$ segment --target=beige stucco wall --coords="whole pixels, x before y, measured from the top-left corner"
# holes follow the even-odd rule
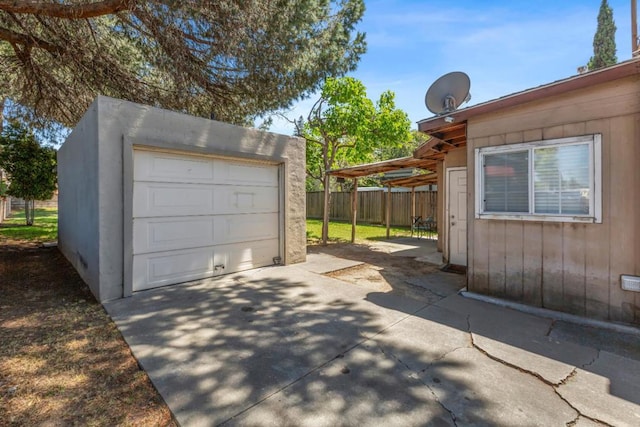
[[[635,76],[529,103],[521,106],[476,117],[468,121],[467,165],[470,194],[468,209],[468,246],[469,250],[468,286],[471,291],[502,297],[538,306],[606,320],[640,323],[640,293],[621,290],[620,274],[640,275],[640,77]],[[603,220],[601,224],[484,220],[474,219],[475,193],[474,148],[575,136],[602,133],[602,174]]]
[[[280,165],[284,173],[282,194],[284,211],[282,228],[284,243],[283,261],[288,264],[306,260],[305,183],[305,142],[298,138],[245,128],[165,110],[101,96],[97,98],[59,151],[58,166],[61,176],[59,188],[60,248],[76,268],[101,302],[130,295],[126,282],[130,260],[126,253],[131,247],[131,216],[127,216],[127,187],[132,181],[132,149],[137,145],[183,152],[264,161]]]

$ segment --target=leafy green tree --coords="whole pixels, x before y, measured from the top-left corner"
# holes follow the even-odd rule
[[[417,130],[411,130],[411,135],[410,139],[401,145],[380,147],[374,152],[374,161],[382,161],[397,158],[412,156],[414,150],[424,143],[428,141],[429,137],[428,135]]]
[[[340,76],[354,69],[366,49],[365,36],[354,28],[364,14],[364,0],[218,0],[188,1],[158,0],[99,0],[45,1],[0,1],[0,96],[29,109],[34,114],[73,127],[96,95],[100,94],[231,122],[244,123],[264,113],[287,107],[318,89],[326,76]]]
[[[297,120],[297,134],[303,136],[307,142],[307,175],[320,183],[325,195],[324,224],[322,234],[323,243],[326,244],[328,232],[327,226],[330,202],[330,177],[326,172],[339,167],[343,167],[373,160],[376,151],[385,147],[399,146],[411,139],[410,122],[406,113],[395,106],[395,95],[390,91],[385,91],[375,103],[367,97],[365,87],[360,80],[349,77],[328,78],[323,85],[320,98],[316,101],[303,124]]]
[[[34,219],[34,200],[45,200],[51,198],[56,187],[56,151],[50,147],[41,146],[33,133],[29,130],[15,121],[4,128],[0,138],[0,168],[4,169],[9,176],[10,182],[7,192],[8,195],[23,198],[25,202],[26,225],[33,225]]]
[[[602,0],[597,19],[598,23],[596,32],[594,36],[593,43],[594,54],[590,59],[587,66],[589,70],[593,70],[613,65],[617,63],[615,36],[616,28],[613,16],[613,10],[608,4],[607,0]]]

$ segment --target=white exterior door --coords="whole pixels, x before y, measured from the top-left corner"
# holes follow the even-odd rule
[[[269,265],[273,263],[273,258],[279,256],[279,191],[278,166],[198,156],[139,150],[134,150],[133,218],[133,258],[132,277],[133,291],[141,290]]]
[[[447,215],[448,235],[449,263],[463,266],[467,266],[467,173],[466,168],[451,168],[447,170]]]

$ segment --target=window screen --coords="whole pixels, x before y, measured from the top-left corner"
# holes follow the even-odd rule
[[[529,212],[529,196],[528,185],[529,169],[528,163],[529,151],[502,153],[485,156],[484,163],[484,173],[485,193],[484,197],[485,209],[492,212]]]
[[[588,144],[543,148],[534,150],[535,184],[535,213],[560,214],[589,214],[590,187],[589,182],[589,148]]]

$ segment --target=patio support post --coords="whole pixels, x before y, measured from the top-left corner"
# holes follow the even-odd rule
[[[411,229],[411,235],[413,238],[413,222],[416,215],[416,201],[415,196],[416,198],[415,191],[415,187],[411,187],[411,216],[410,220],[411,224],[410,223]]]
[[[353,178],[352,201],[352,224],[351,243],[355,242],[357,218],[358,192],[358,182],[357,178]]]
[[[390,227],[391,205],[391,187],[389,184],[387,187],[387,191],[385,207],[386,208],[385,212],[386,222],[386,236],[388,240],[390,236]]]

